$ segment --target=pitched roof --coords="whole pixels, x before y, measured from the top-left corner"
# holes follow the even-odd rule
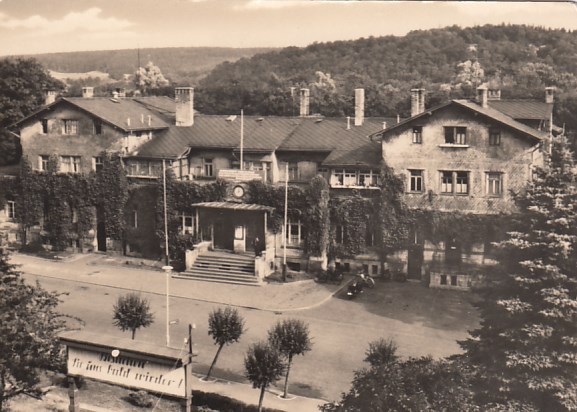
[[[374,133],[369,138],[376,139],[381,138],[386,135],[402,126],[409,124],[416,120],[452,105],[456,105],[460,107],[464,108],[485,116],[515,130],[520,133],[537,141],[540,141],[548,137],[545,133],[526,125],[495,109],[490,107],[484,108],[475,102],[468,100],[452,100],[452,101],[428,110],[404,120],[385,130]]]
[[[489,107],[493,108],[501,112],[514,119],[537,120],[549,119],[553,110],[553,104],[537,101],[515,100],[490,100],[488,103]]]
[[[169,124],[155,112],[134,100],[129,98],[122,98],[114,99],[113,98],[62,98],[61,100],[69,103],[123,130],[146,130],[167,128]],[[150,125],[147,121],[150,115]]]

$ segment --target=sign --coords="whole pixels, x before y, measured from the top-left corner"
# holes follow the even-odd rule
[[[173,367],[169,364],[156,362],[151,358],[146,359],[123,356],[122,351],[100,351],[88,350],[69,346],[67,366],[69,375],[81,376],[120,385],[137,388],[184,398],[187,396],[185,366]]]

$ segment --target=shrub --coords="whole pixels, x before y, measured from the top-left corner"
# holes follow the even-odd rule
[[[131,392],[128,397],[128,401],[132,404],[139,407],[144,408],[149,408],[153,406],[155,401],[154,397],[143,390],[136,392]]]

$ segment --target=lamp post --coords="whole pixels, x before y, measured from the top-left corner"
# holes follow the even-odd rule
[[[170,323],[169,300],[169,296],[170,277],[173,267],[168,265],[162,267],[162,270],[164,270],[166,274],[166,346],[168,347],[170,344]]]

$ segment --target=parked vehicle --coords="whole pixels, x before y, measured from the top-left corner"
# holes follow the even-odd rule
[[[365,286],[372,288],[375,286],[375,282],[373,278],[369,275],[362,272],[360,272],[347,287],[347,298],[352,299],[362,292]]]

